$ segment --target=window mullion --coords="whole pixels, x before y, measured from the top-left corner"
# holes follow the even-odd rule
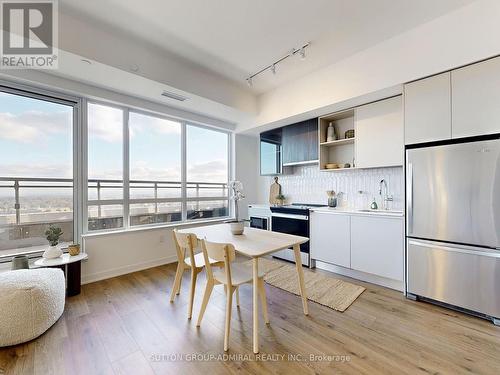
[[[80,203],[79,206],[81,210],[79,217],[82,220],[79,226],[80,230],[80,235],[88,232],[88,132],[87,101],[84,97],[80,103],[80,114],[79,118],[80,122],[79,137],[79,162],[80,170],[78,175],[79,179],[77,187],[79,194]]]
[[[187,194],[187,156],[186,158],[187,152],[187,126],[185,122],[182,122],[181,125],[181,195],[182,217],[182,221],[187,221],[187,200],[186,202]]]
[[[227,137],[227,143],[228,141],[227,150],[228,150],[227,157],[227,176],[228,176],[226,193],[228,200],[228,215],[231,217],[235,215],[235,206],[236,202],[229,199],[230,194],[229,187],[229,182],[236,179],[236,173],[234,159],[235,161],[235,144],[236,146],[235,137],[234,133]]]
[[[130,141],[129,136],[129,111],[127,107],[123,111],[123,221],[125,229],[129,228],[130,224],[130,214],[129,216],[130,208],[129,202],[130,190],[130,170],[129,166],[130,160],[129,145]]]

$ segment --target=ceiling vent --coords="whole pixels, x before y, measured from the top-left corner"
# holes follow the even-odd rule
[[[183,101],[182,102],[188,99],[188,98],[178,94],[171,92],[167,91],[163,91],[161,95],[168,98],[179,101]]]

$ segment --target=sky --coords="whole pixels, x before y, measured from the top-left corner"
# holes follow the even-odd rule
[[[0,92],[0,176],[21,177],[47,177],[72,178],[72,107]],[[180,172],[181,149],[180,145],[181,125],[176,122],[136,113],[130,112],[129,124],[130,144],[130,179],[173,181],[180,181]],[[88,178],[121,179],[123,174],[123,114],[121,110],[96,104],[89,104],[88,123],[89,132],[88,141]],[[227,182],[227,134],[188,125],[187,130],[187,181],[220,182]]]

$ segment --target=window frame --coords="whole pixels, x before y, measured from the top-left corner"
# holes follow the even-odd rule
[[[83,232],[83,214],[82,210],[83,206],[82,187],[83,181],[82,174],[84,161],[82,151],[82,138],[84,125],[86,122],[84,116],[84,98],[63,93],[56,91],[1,79],[0,80],[0,92],[4,92],[10,94],[43,101],[70,106],[73,108],[72,138],[73,200],[73,242],[79,242]],[[4,255],[0,255],[0,263],[9,262],[18,254],[26,255],[30,258],[38,257],[44,252],[40,250],[30,251],[28,246],[26,251],[21,250],[14,254]]]
[[[82,139],[85,164],[83,177],[84,185],[82,230],[81,235],[88,236],[110,233],[115,233],[175,226],[179,225],[194,224],[201,222],[226,220],[232,217],[234,209],[229,196],[229,188],[226,197],[202,197],[198,199],[194,197],[187,197],[187,126],[193,126],[221,133],[227,136],[227,173],[228,179],[226,183],[228,185],[232,177],[232,153],[233,135],[231,131],[217,128],[195,121],[178,118],[164,114],[133,107],[125,106],[102,100],[86,99],[83,104],[86,117],[88,112],[88,104],[94,104],[112,107],[123,111],[123,204],[123,227],[89,230],[88,224],[88,120],[85,116],[84,128],[85,135]],[[179,199],[172,198],[172,202],[181,202],[181,221],[148,224],[130,226],[130,205],[134,203],[134,199],[130,199],[130,138],[129,129],[130,113],[136,113],[142,115],[179,123],[181,127],[181,195]],[[227,201],[228,215],[220,217],[207,219],[203,218],[190,220],[187,219],[187,205],[189,201]]]

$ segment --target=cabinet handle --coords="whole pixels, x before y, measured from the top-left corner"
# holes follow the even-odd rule
[[[412,163],[408,163],[407,176],[407,220],[408,234],[412,234],[413,224],[413,165]]]

